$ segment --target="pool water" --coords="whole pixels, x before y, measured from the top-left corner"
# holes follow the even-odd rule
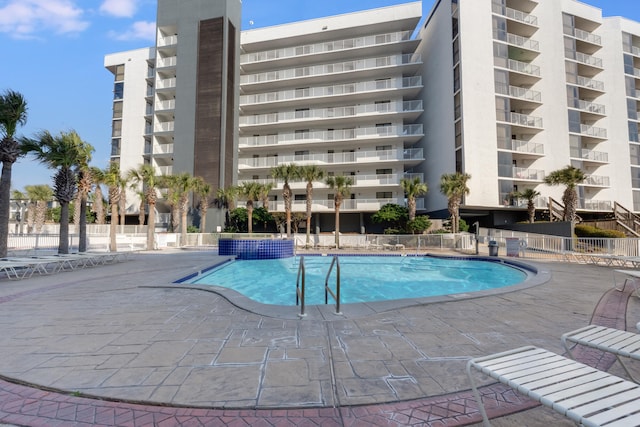
[[[341,283],[341,303],[367,302],[466,293],[509,286],[523,281],[528,277],[524,271],[505,264],[472,259],[467,260],[421,257],[339,256]],[[216,285],[232,289],[256,301],[266,304],[295,305],[296,295],[295,289],[300,257],[271,260],[243,260],[229,262],[212,270],[205,275],[193,279],[188,283],[202,285]],[[308,256],[304,258],[306,274],[306,305],[324,304],[324,285],[332,257]],[[335,267],[329,278],[330,288],[335,289]]]

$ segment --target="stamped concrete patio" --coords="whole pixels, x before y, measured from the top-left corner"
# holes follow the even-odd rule
[[[264,307],[237,297],[228,299],[216,293],[171,283],[175,280],[214,264],[219,257],[210,252],[177,251],[135,254],[127,262],[17,281],[0,280],[0,376],[0,422],[18,425],[236,425],[371,425],[472,425],[480,420],[464,367],[469,358],[530,344],[561,353],[561,333],[589,324],[595,317],[633,331],[640,316],[640,303],[627,292],[609,292],[615,279],[612,268],[549,262],[535,264],[551,273],[551,280],[542,285],[496,295],[381,310],[344,304],[342,317],[334,315],[329,307],[312,310],[308,318],[298,319],[296,307]],[[540,408],[496,419],[494,425],[574,425]],[[497,415],[519,411],[535,406],[500,385],[485,388],[484,395],[495,397]],[[282,285],[294,295],[294,283]],[[623,376],[622,371],[615,365],[609,371]]]

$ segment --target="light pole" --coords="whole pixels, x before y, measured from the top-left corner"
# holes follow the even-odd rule
[[[475,254],[478,255],[479,253],[479,222],[477,221],[473,224],[475,228]]]

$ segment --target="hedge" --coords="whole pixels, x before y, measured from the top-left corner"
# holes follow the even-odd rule
[[[610,230],[600,229],[592,226],[584,225],[576,225],[574,229],[575,235],[579,237],[596,238],[623,238],[627,237],[623,232],[616,230]]]

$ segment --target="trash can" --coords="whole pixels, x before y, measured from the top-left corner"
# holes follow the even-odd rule
[[[498,256],[498,245],[497,241],[492,240],[488,242],[489,256]]]

